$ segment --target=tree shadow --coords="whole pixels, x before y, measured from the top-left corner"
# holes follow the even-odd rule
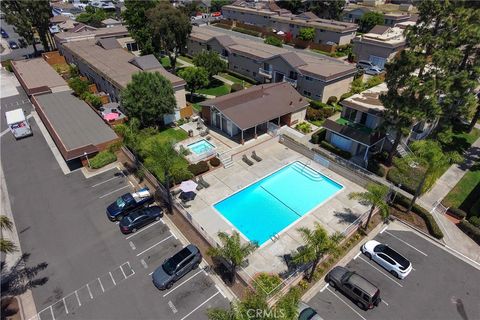
[[[339,222],[342,223],[347,223],[349,224],[354,222],[358,219],[358,215],[354,214],[351,209],[347,208],[344,208],[345,211],[343,212],[338,211],[334,211],[334,216],[339,219]]]
[[[30,257],[30,253],[23,253],[13,266],[8,269],[5,262],[1,262],[0,268],[1,274],[1,288],[2,296],[17,296],[23,294],[28,290],[34,288],[44,285],[48,281],[49,277],[37,277],[37,274],[47,268],[49,266],[45,261],[34,266],[29,266],[28,261]]]

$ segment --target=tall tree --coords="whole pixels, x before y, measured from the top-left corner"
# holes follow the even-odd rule
[[[374,27],[377,25],[383,25],[384,23],[384,18],[383,14],[379,12],[372,11],[364,14],[360,19],[360,30],[363,32],[368,32]]]
[[[233,1],[227,0],[212,0],[211,3],[210,12],[216,12],[221,11],[222,7],[226,5],[228,5]]]
[[[235,282],[237,269],[244,261],[246,257],[250,254],[258,247],[258,243],[252,242],[242,244],[239,233],[235,231],[230,235],[224,232],[219,232],[218,237],[222,243],[222,246],[218,247],[211,247],[208,251],[208,255],[215,257],[220,257],[226,260],[230,265],[231,279],[232,283]]]
[[[198,67],[203,67],[208,73],[208,77],[212,77],[223,71],[227,68],[227,63],[221,59],[218,53],[213,51],[204,51],[197,54],[193,57],[193,64]]]
[[[50,24],[50,18],[53,16],[49,0],[23,0],[29,2],[30,15],[32,19],[32,25],[36,28],[45,51],[50,51],[53,49],[53,45],[50,45],[51,41],[51,36],[49,28]]]
[[[159,54],[163,50],[169,57],[174,72],[175,70],[176,60],[181,51],[186,47],[187,40],[191,32],[192,28],[189,18],[178,9],[174,7],[168,2],[161,2],[147,12],[148,23],[151,27],[153,45],[156,53]]]
[[[139,0],[124,0],[125,10],[122,14],[122,17],[126,24],[128,30],[139,46],[143,55],[154,53],[154,47],[152,41],[152,32],[151,25],[147,21],[146,12],[156,6],[159,2],[159,0],[138,1]]]
[[[377,184],[368,184],[366,192],[353,192],[348,195],[349,199],[355,199],[362,203],[365,203],[371,206],[367,220],[364,226],[365,231],[367,229],[373,213],[376,208],[378,208],[381,215],[385,220],[389,215],[389,208],[386,200],[388,192],[388,188],[386,186]]]
[[[176,101],[173,88],[171,82],[158,72],[141,72],[133,75],[132,80],[123,91],[121,95],[122,104],[129,116],[139,119],[141,126],[145,127],[152,126],[157,126],[163,123],[163,115],[173,113],[176,107]]]
[[[106,19],[110,16],[106,11],[100,8],[96,8],[92,6],[87,6],[84,13],[79,14],[76,18],[76,22],[80,22],[97,28],[102,26],[102,21]]]
[[[12,231],[13,225],[12,221],[6,216],[4,215],[0,215],[0,228],[2,235],[0,239],[0,251],[3,253],[7,254],[15,252],[17,249],[16,245],[10,240],[3,237],[3,231],[8,230],[8,231]]]
[[[206,69],[202,67],[187,67],[178,71],[178,75],[182,78],[187,82],[187,86],[190,90],[190,98],[193,102],[193,95],[195,91],[199,89],[208,85],[209,83],[209,77],[208,73]]]
[[[34,30],[34,26],[30,15],[25,14],[28,10],[27,2],[18,0],[15,1],[11,0],[7,0],[5,1],[0,1],[0,7],[1,11],[5,14],[5,21],[9,24],[13,25],[15,30],[18,35],[25,39],[28,45],[33,45],[34,53],[36,56],[38,51],[35,43]]]
[[[306,245],[298,253],[294,255],[293,260],[297,263],[312,263],[311,269],[307,279],[310,283],[313,279],[314,273],[320,261],[325,254],[333,253],[338,249],[338,245],[344,236],[337,232],[329,236],[327,232],[319,223],[315,222],[313,231],[307,228],[301,228],[297,229],[300,233]]]

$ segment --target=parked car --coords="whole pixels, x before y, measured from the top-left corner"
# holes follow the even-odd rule
[[[375,66],[373,63],[367,60],[361,60],[357,62],[357,68],[366,70],[371,68]]]
[[[367,310],[379,305],[381,301],[380,294],[380,290],[374,285],[362,276],[343,267],[337,266],[327,274],[326,279],[330,286],[338,289],[353,301],[362,309]]]
[[[143,206],[145,206],[154,203],[154,198],[150,193],[148,188],[144,188],[135,193],[127,193],[121,196],[114,202],[108,206],[106,212],[108,217],[111,221],[120,220],[130,212]]]
[[[8,42],[10,49],[18,49],[19,47],[17,43],[15,41],[11,40]]]
[[[18,39],[19,43],[19,46],[22,48],[26,48],[28,45],[25,39],[21,38]]]
[[[298,311],[299,317],[298,315],[298,320],[323,320],[317,313],[316,311],[305,303],[301,301],[300,301],[298,305]]]
[[[364,244],[361,248],[362,253],[364,253],[368,258],[373,260],[384,268],[394,276],[398,278],[403,279],[410,273],[412,269],[412,265],[409,260],[405,258],[400,254],[388,246],[379,242],[374,240],[370,240]]]
[[[190,244],[184,248],[170,258],[166,259],[164,263],[155,270],[152,275],[152,279],[155,286],[160,290],[170,289],[176,281],[192,270],[197,268],[202,260],[202,256],[199,250],[195,245]]]
[[[7,32],[2,28],[0,30],[1,37],[4,38],[9,38],[9,36]]]
[[[119,227],[122,233],[126,234],[135,232],[139,229],[146,225],[150,224],[151,222],[160,220],[163,216],[163,212],[161,207],[157,206],[148,207],[142,208],[132,212],[126,216],[122,218],[119,224]]]
[[[365,72],[367,75],[376,75],[380,74],[383,70],[383,69],[377,66],[373,66],[373,67],[366,69]]]

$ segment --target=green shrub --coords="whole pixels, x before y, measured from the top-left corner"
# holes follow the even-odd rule
[[[324,128],[322,128],[313,134],[312,135],[310,142],[316,144],[318,144],[325,139],[326,133],[326,129]]]
[[[311,124],[307,122],[303,122],[296,125],[295,128],[296,129],[301,132],[306,134],[312,131]]]
[[[81,97],[84,101],[88,103],[94,107],[98,109],[99,108],[102,106],[102,102],[100,98],[101,97],[96,96],[96,95],[89,92],[84,92]]]
[[[466,212],[458,208],[452,207],[448,209],[448,212],[452,215],[461,220],[466,218],[467,215]]]
[[[195,164],[191,164],[188,166],[188,170],[195,176],[202,174],[208,171],[209,169],[208,163],[205,161],[201,161]]]
[[[108,150],[109,151],[113,153],[117,152],[118,151],[119,151],[122,146],[122,141],[118,141],[116,142],[115,142],[109,145]]]
[[[214,24],[217,28],[218,27],[225,29],[229,29],[228,30],[232,28],[230,25],[221,23],[216,23]]]
[[[404,176],[400,171],[398,168],[394,167],[389,170],[386,178],[394,184],[398,186],[401,185],[400,188],[406,191],[411,194],[415,194],[415,190],[416,186],[412,185],[414,182],[410,180],[406,181]]]
[[[240,83],[234,83],[231,87],[231,91],[230,91],[231,93],[243,90],[244,88],[242,84]]]
[[[368,164],[367,169],[371,172],[372,172],[381,177],[385,177],[387,172],[387,171],[386,167],[382,164],[372,159],[372,160],[368,162]]]
[[[12,61],[13,60],[10,59],[6,60],[2,62],[2,66],[4,66],[7,71],[12,72],[13,72]]]
[[[221,164],[220,160],[216,157],[212,158],[211,158],[209,162],[211,166],[216,167],[217,167]]]
[[[365,84],[365,89],[368,89],[378,85],[383,82],[383,78],[377,75],[375,76],[373,76],[368,79]]]
[[[264,41],[264,43],[278,47],[282,47],[282,40],[278,39],[277,37],[271,36],[267,36],[267,37]]]
[[[304,41],[313,41],[315,36],[315,29],[313,28],[301,28],[299,32],[298,38]]]
[[[250,30],[238,27],[235,27],[231,30],[238,32],[246,34],[253,36],[260,37],[261,33],[257,31]]]
[[[106,150],[107,151],[102,151],[100,152],[92,158],[89,159],[90,167],[93,169],[97,169],[105,166],[106,165],[116,161],[117,159],[116,155],[115,154],[111,152]]]
[[[69,87],[74,91],[76,95],[80,97],[86,92],[87,92],[89,86],[89,82],[87,80],[83,80],[79,77],[74,77],[70,79],[69,78],[68,83]]]
[[[260,274],[256,275],[253,282],[253,286],[258,294],[265,295],[270,295],[278,291],[281,287],[279,286],[282,282],[282,280],[278,275],[274,274],[262,273],[258,273]]]
[[[350,97],[355,93],[348,92],[343,94],[340,96],[339,102],[340,101],[341,101]]]
[[[350,159],[351,157],[351,153],[347,151],[342,150],[332,145],[326,141],[321,141],[320,144],[320,146],[346,159]]]
[[[474,225],[469,222],[465,220],[462,220],[457,226],[466,234],[471,238],[478,244],[480,245],[480,228],[475,227]]]
[[[480,199],[478,199],[473,205],[470,209],[469,212],[470,213],[469,216],[475,216],[480,217]]]
[[[330,106],[329,105],[324,103],[320,101],[315,100],[311,100],[310,103],[310,107],[314,109],[323,109],[330,108]]]
[[[335,114],[335,109],[331,107],[316,109],[312,107],[307,107],[306,115],[306,119],[311,121],[322,120],[328,118],[334,114]]]
[[[335,96],[332,96],[328,98],[327,103],[329,105],[331,105],[337,102],[338,100],[339,99]]]
[[[475,227],[480,228],[480,217],[473,216],[469,218],[468,221],[475,226]]]

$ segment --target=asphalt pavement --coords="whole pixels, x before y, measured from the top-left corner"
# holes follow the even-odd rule
[[[24,59],[24,55],[30,55],[34,53],[33,46],[29,45],[24,48],[12,49],[8,49],[2,54],[0,54],[0,60],[3,61],[11,59],[13,60]],[[4,47],[8,45],[8,41],[12,40],[16,42],[19,47],[20,45],[19,39],[21,38],[14,30],[13,26],[6,23],[4,19],[0,19],[1,28],[5,30],[9,36],[9,38],[3,39],[2,44]],[[43,46],[39,43],[40,44],[36,44],[37,50],[43,50]]]

